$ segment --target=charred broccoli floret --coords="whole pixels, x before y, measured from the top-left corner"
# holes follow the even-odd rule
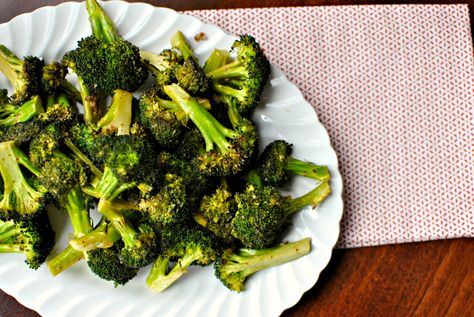
[[[215,262],[215,275],[226,287],[233,291],[240,292],[244,290],[244,284],[247,278],[258,271],[271,267],[283,264],[297,259],[308,254],[311,250],[311,242],[310,238],[305,238],[298,241],[279,245],[274,247],[259,250],[249,249],[241,249],[236,251],[230,250],[225,251]]]
[[[306,194],[296,198],[282,197],[276,187],[268,186],[259,187],[253,184],[249,184],[244,192],[235,194],[235,199],[237,203],[237,211],[232,221],[232,235],[241,242],[245,247],[259,249],[272,246],[289,223],[290,218],[293,214],[306,206],[311,205],[313,208],[325,199],[330,194],[330,188],[328,182],[322,182]]]
[[[44,63],[44,61],[36,57],[30,56],[25,57],[23,60],[19,58],[4,45],[0,45],[0,70],[6,77],[13,87],[14,93],[11,99],[13,104],[18,105],[30,99],[36,95],[40,95],[42,91],[42,74]]]
[[[236,128],[232,129],[227,128],[218,121],[192,97],[184,90],[179,86],[175,84],[164,87],[165,92],[193,122],[200,131],[204,139],[205,145],[205,152],[198,156],[199,164],[199,169],[208,175],[224,176],[237,173],[247,166],[253,157],[257,142],[258,135],[256,128],[250,121],[245,118],[241,120]]]
[[[234,42],[232,48],[237,54],[236,59],[225,65],[207,73],[207,75],[213,82],[212,89],[215,94],[216,100],[229,104],[232,102],[236,103],[238,111],[243,114],[247,114],[257,106],[264,87],[268,79],[270,72],[270,65],[260,46],[252,36],[248,35],[241,35],[239,39]]]
[[[265,184],[273,186],[280,186],[288,181],[288,172],[314,179],[318,181],[328,181],[330,177],[329,171],[327,166],[317,165],[311,162],[302,161],[291,156],[292,149],[292,145],[282,140],[277,140],[267,145],[259,158],[257,165],[257,171]]]
[[[23,253],[26,258],[26,262],[30,268],[37,269],[43,264],[51,251],[55,243],[54,239],[55,235],[50,225],[47,214],[45,212],[33,219],[0,220],[0,253]]]
[[[164,290],[174,283],[187,272],[187,268],[194,263],[201,265],[210,265],[217,257],[218,253],[214,239],[208,232],[198,228],[182,225],[184,226],[173,226],[173,229],[164,230],[161,237],[162,243],[162,250],[159,257],[156,259],[146,280],[147,287],[156,292],[160,292]],[[177,261],[174,266],[170,268],[170,261]]]

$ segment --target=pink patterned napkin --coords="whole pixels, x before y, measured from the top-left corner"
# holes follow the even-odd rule
[[[474,98],[472,45],[468,5],[397,5],[393,6],[360,6],[247,9],[186,12],[206,22],[216,24],[232,34],[247,33],[254,35],[262,44],[272,63],[282,69],[303,92],[307,100],[312,104],[329,133],[339,158],[345,186],[345,213],[342,223],[342,231],[338,247],[353,247],[459,237],[473,237],[474,231]]]

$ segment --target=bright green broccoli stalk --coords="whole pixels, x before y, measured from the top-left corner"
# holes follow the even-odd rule
[[[0,171],[3,181],[3,191],[0,203],[0,214],[4,219],[19,218],[25,218],[34,217],[40,214],[44,211],[44,192],[36,190],[30,183],[31,176],[38,176],[40,172],[32,163],[26,154],[17,146],[15,142],[6,142],[0,143]]]
[[[97,124],[97,127],[102,130],[102,134],[107,134],[126,135],[130,134],[130,127],[132,119],[132,109],[133,95],[129,92],[122,90],[117,89],[114,93],[112,102],[106,114],[101,118]]]
[[[233,291],[240,292],[244,290],[244,284],[248,277],[261,270],[283,264],[297,259],[308,254],[311,250],[311,242],[310,238],[305,238],[298,241],[279,245],[274,247],[259,250],[249,249],[241,249],[235,252],[231,250],[225,252],[219,257],[215,263],[215,274],[220,281],[228,288]]]
[[[258,104],[261,95],[270,73],[270,65],[260,46],[252,36],[248,35],[241,35],[239,39],[234,42],[232,48],[237,54],[236,59],[225,65],[207,73],[207,75],[213,82],[211,88],[215,94],[216,100],[229,104],[233,101],[237,104],[238,111],[243,114],[247,114],[253,110]]]
[[[330,177],[329,171],[327,166],[317,165],[311,162],[302,161],[291,156],[292,149],[292,145],[282,140],[276,140],[266,146],[257,163],[257,171],[265,184],[273,186],[280,186],[288,181],[288,172],[298,175],[314,179],[318,181],[328,181]]]
[[[0,129],[6,129],[18,123],[29,121],[36,117],[43,112],[43,108],[41,100],[39,96],[35,96],[18,106],[14,106],[13,104],[0,104]]]
[[[219,49],[215,49],[209,56],[205,63],[203,67],[203,69],[206,74],[219,68],[231,62],[231,57],[229,52],[224,50]]]
[[[232,221],[232,235],[242,243],[245,247],[259,249],[272,246],[289,223],[290,217],[296,212],[307,206],[315,207],[329,195],[330,189],[328,182],[322,182],[306,194],[296,198],[282,197],[276,187],[268,186],[259,187],[253,184],[248,184],[244,192],[235,194],[235,199],[238,205],[236,214]]]
[[[25,255],[28,266],[33,269],[38,269],[45,261],[53,247],[55,242],[54,240],[55,234],[51,228],[47,214],[45,212],[33,219],[0,220],[0,253],[21,253]]]
[[[5,76],[13,87],[14,91],[12,98],[12,102],[16,105],[24,102],[36,95],[40,95],[42,91],[42,72],[44,64],[44,61],[36,57],[28,56],[22,60],[15,55],[4,45],[0,45],[0,70]]]
[[[229,175],[236,174],[242,170],[249,164],[253,157],[256,148],[258,135],[256,128],[250,121],[244,118],[240,122],[236,128],[232,129],[227,128],[218,121],[192,97],[178,85],[174,84],[164,87],[165,93],[177,104],[190,120],[192,120],[201,133],[205,143],[205,152],[198,156],[199,164],[199,169],[208,175],[224,176]]]
[[[181,226],[175,226],[162,233],[162,250],[160,256],[156,259],[146,280],[147,286],[155,292],[160,292],[164,290],[174,283],[186,273],[189,266],[195,263],[201,265],[209,265],[215,260],[218,254],[214,239],[210,234],[203,230],[195,227]],[[170,261],[176,261],[173,267],[170,267]]]

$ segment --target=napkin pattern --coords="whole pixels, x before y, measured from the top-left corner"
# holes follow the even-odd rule
[[[394,6],[358,6],[279,8],[195,11],[185,12],[234,34],[249,33],[256,37],[264,48],[272,63],[283,70],[287,75],[303,92],[306,98],[314,107],[321,121],[328,131],[339,158],[345,189],[344,199],[345,211],[341,226],[342,232],[337,246],[342,248],[459,237],[472,237],[474,233],[474,118],[472,43],[468,9],[466,5],[398,5]]]

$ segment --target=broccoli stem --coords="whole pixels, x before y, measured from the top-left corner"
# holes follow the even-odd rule
[[[309,205],[310,205],[314,208],[326,198],[330,193],[330,187],[329,182],[325,181],[320,183],[317,187],[302,196],[295,198],[289,198],[285,199],[283,208],[287,216],[289,216]]]
[[[118,135],[130,135],[130,128],[132,117],[132,103],[133,95],[129,92],[119,89],[114,92],[113,100],[109,109],[105,115],[101,118],[97,124],[98,127],[101,128],[103,133],[114,132]]]
[[[89,158],[76,147],[70,140],[66,138],[64,141],[65,144],[77,158],[87,165],[91,170],[95,177],[101,178],[102,174],[102,173]]]
[[[104,216],[100,222],[98,226],[92,231],[79,238],[74,239],[69,242],[70,246],[79,251],[86,252],[99,248],[108,248],[113,246],[115,242],[119,240],[120,236],[117,230],[112,226],[111,226]]]
[[[207,74],[229,63],[230,57],[230,55],[228,51],[217,49],[215,49],[210,55],[206,61],[203,67],[204,72]]]
[[[80,91],[78,91],[74,85],[67,80],[63,80],[61,83],[61,89],[73,100],[81,103],[83,102],[82,97]]]
[[[113,197],[113,192],[120,186],[120,182],[119,181],[112,171],[108,166],[105,166],[104,169],[102,176],[100,180],[95,189],[97,193],[99,193],[100,197],[104,197],[102,198],[109,199],[112,195]]]
[[[93,229],[91,224],[90,219],[89,211],[85,204],[85,199],[82,193],[80,186],[78,185],[67,194],[67,200],[68,202],[65,207],[67,211],[71,221],[74,231],[74,235],[76,238],[80,237],[89,232]]]
[[[5,244],[21,233],[21,230],[11,221],[4,222],[0,220],[0,223],[2,223],[0,230],[0,243]]]
[[[132,247],[135,245],[137,233],[131,226],[126,219],[121,209],[105,199],[100,199],[98,206],[98,211],[102,214],[109,220],[120,235],[125,246]]]
[[[199,129],[205,141],[206,147],[206,151],[208,152],[214,149],[214,145],[216,145],[219,151],[224,154],[228,152],[230,144],[226,138],[234,138],[238,135],[234,131],[225,127],[219,122],[191,96],[177,84],[173,84],[171,85],[164,86],[165,93],[177,104],[181,107],[181,108]]]
[[[196,256],[193,256],[193,254],[189,254],[179,259],[172,269],[168,271],[169,258],[167,257],[159,256],[153,265],[149,274],[146,279],[146,283],[149,288],[156,292],[160,292],[166,289],[176,281],[187,272],[187,268],[195,261],[200,257]]]
[[[14,108],[12,113],[8,116],[0,120],[0,126],[4,128],[8,128],[17,123],[22,122],[28,121],[37,115],[43,112],[43,108],[41,100],[38,95],[22,104],[19,108]]]
[[[23,61],[14,54],[5,46],[0,44],[0,72],[2,72],[10,83],[11,83],[15,91],[20,91],[24,89],[25,82],[18,76],[22,73]]]
[[[48,267],[52,275],[55,276],[59,274],[77,262],[84,258],[84,253],[80,251],[76,250],[70,246],[64,249],[64,250],[54,257],[48,262]]]
[[[186,39],[184,35],[181,31],[177,31],[171,38],[170,40],[171,44],[172,47],[179,50],[184,58],[185,60],[189,57],[191,57],[197,60],[197,58],[195,54],[191,48],[189,43]]]
[[[238,100],[244,99],[245,97],[244,93],[241,90],[233,88],[229,86],[214,82],[213,85],[214,92],[231,97],[233,97],[237,99]]]
[[[208,77],[214,80],[230,78],[239,77],[244,77],[248,76],[248,73],[246,69],[238,59],[235,60],[208,73],[207,74]]]
[[[23,244],[0,244],[0,253],[23,253],[25,250],[25,245]]]
[[[89,15],[89,19],[93,35],[109,44],[121,38],[115,28],[113,23],[96,0],[86,0],[86,8]]]
[[[292,157],[289,157],[286,166],[286,170],[298,175],[314,179],[320,181],[328,181],[330,178],[329,170],[327,166],[321,166],[310,162],[302,161]]]

